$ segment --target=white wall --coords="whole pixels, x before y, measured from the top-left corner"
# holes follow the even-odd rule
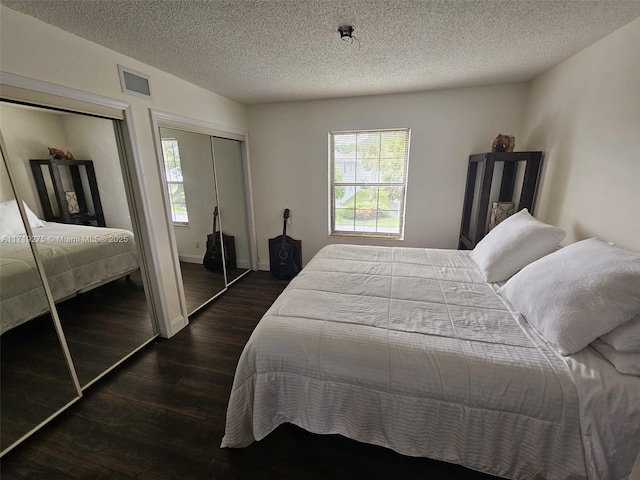
[[[542,220],[559,226],[567,231],[566,243],[594,236],[618,243],[620,246],[640,251],[640,59],[638,47],[640,43],[640,17],[540,76],[532,82],[524,119],[524,136],[528,149],[545,151],[542,183],[538,198],[537,216]]]
[[[363,243],[416,247],[457,248],[468,158],[469,154],[489,150],[493,136],[500,132],[516,135],[516,149],[522,149],[518,143],[527,89],[525,83],[416,93],[249,106],[250,146],[260,268],[269,269],[268,239],[281,233],[283,208],[291,208],[292,220],[287,232],[293,237],[302,240],[303,263],[307,262],[320,248],[330,243]],[[411,127],[411,138],[404,241],[386,241],[328,236],[328,132],[334,130],[375,129],[395,127]]]
[[[149,233],[155,244],[159,258],[163,260],[158,273],[158,280],[166,310],[161,312],[162,320],[172,324],[168,335],[173,334],[185,324],[180,307],[177,284],[178,275],[171,260],[169,228],[164,212],[160,175],[149,112],[151,108],[234,128],[247,130],[246,109],[243,105],[201,88],[111,50],[73,35],[28,16],[2,6],[0,13],[0,55],[2,71],[113,98],[130,103],[132,107],[133,123],[150,212],[151,225]],[[121,64],[150,76],[153,98],[150,100],[122,94],[116,64]]]
[[[4,159],[0,159],[2,161],[0,165],[0,202],[3,202],[11,200],[15,198],[12,185],[9,179],[8,173],[5,167]]]
[[[72,152],[75,159],[88,159],[93,161],[101,203],[107,227],[132,230],[132,226],[119,155],[113,122],[109,120],[75,114],[62,116],[63,123],[67,137],[67,149]],[[85,192],[89,192],[88,185],[85,185]]]
[[[44,218],[43,212],[38,195],[29,161],[31,159],[49,159],[47,147],[63,147],[67,145],[67,135],[62,122],[60,114],[18,108],[6,103],[0,103],[0,126],[10,160],[15,183],[25,202],[34,213],[40,218]]]

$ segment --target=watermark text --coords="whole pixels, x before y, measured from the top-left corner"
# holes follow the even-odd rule
[[[128,235],[114,235],[77,236],[34,235],[32,236],[23,235],[7,236],[0,238],[0,243],[51,243],[55,244],[64,243],[72,243],[76,244],[87,243],[127,243],[131,240]]]

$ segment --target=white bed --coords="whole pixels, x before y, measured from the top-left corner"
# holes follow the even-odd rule
[[[321,250],[283,292],[257,326],[240,357],[230,398],[223,447],[243,447],[266,436],[280,424],[289,422],[317,434],[340,434],[359,441],[388,447],[402,454],[443,460],[502,477],[559,479],[578,478],[626,478],[640,450],[640,438],[634,436],[640,424],[640,377],[620,374],[590,347],[567,357],[561,356],[536,333],[531,326],[496,294],[497,285],[487,283],[467,251],[332,245]]]
[[[112,280],[119,278],[138,269],[137,255],[133,234],[127,230],[63,224],[46,222],[44,226],[33,230],[34,236],[49,282],[52,294],[56,302],[66,299]],[[44,292],[27,239],[25,235],[5,236],[0,243],[0,306],[2,313],[0,321],[0,334],[42,314],[49,310]]]

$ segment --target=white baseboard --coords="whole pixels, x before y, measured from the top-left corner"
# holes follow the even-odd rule
[[[202,256],[190,254],[186,254],[184,255],[179,255],[179,259],[181,262],[197,264],[201,264],[203,260]],[[237,261],[237,267],[241,268],[250,269],[250,263],[246,260],[244,261]],[[270,268],[267,264],[267,270]]]
[[[179,255],[179,259],[181,262],[190,263],[202,263],[203,259],[203,255],[184,254],[186,255]]]
[[[198,255],[192,255],[186,254],[188,255],[179,255],[178,257],[181,262],[188,263],[202,263],[202,257]],[[250,268],[248,260],[243,261],[239,260],[235,263],[237,263],[238,268]],[[269,270],[269,266],[267,264],[267,270]]]
[[[183,315],[180,315],[174,319],[170,322],[170,331],[167,338],[170,338],[181,330],[185,327],[187,326],[188,322]]]

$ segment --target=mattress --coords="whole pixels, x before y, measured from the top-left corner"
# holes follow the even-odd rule
[[[406,455],[427,457],[459,464],[491,474],[511,478],[585,478],[587,474],[580,425],[579,397],[570,367],[495,293],[495,287],[486,283],[466,251],[333,245],[321,250],[274,303],[253,332],[239,360],[228,407],[223,447],[242,447],[265,437],[281,423],[291,423],[318,434],[339,434],[363,442],[384,446]]]
[[[45,269],[54,300],[58,301],[74,295],[79,292],[131,272],[138,268],[136,249],[133,234],[127,230],[63,224],[47,222],[44,227],[34,229],[34,239]],[[44,313],[49,310],[45,295],[30,247],[25,236],[4,238],[0,244],[0,312],[0,334]]]

